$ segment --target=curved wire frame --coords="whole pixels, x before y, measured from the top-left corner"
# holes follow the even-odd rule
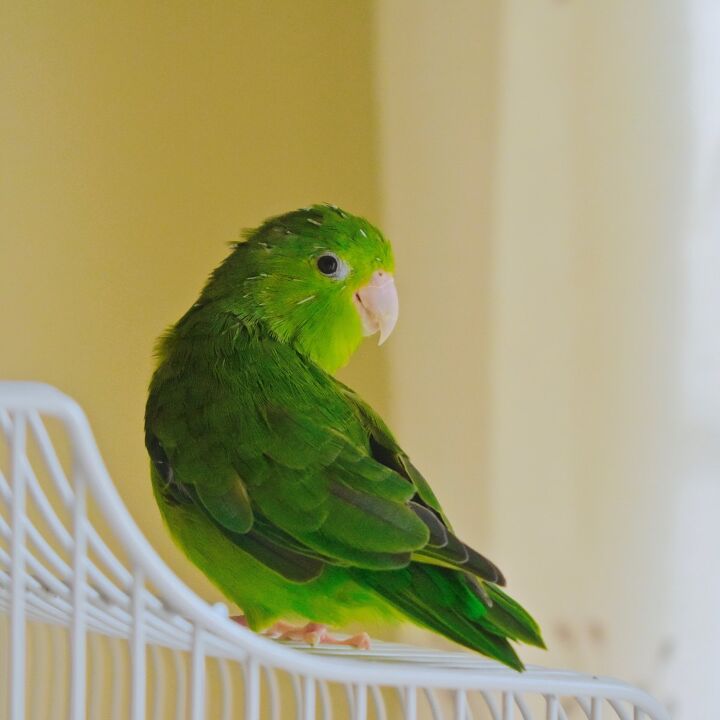
[[[56,389],[40,383],[0,382],[0,428],[7,444],[6,467],[0,469],[0,677],[7,676],[0,699],[0,719],[17,720],[65,715],[64,705],[71,720],[89,717],[129,717],[133,720],[242,717],[249,720],[289,718],[418,719],[566,720],[603,718],[669,720],[665,709],[643,690],[612,679],[532,666],[522,675],[466,651],[445,652],[375,640],[370,652],[339,646],[312,648],[268,640],[227,619],[227,609],[207,604],[174,575],[136,526],[111,480],[80,405]],[[44,420],[59,421],[69,441],[71,460],[64,464]],[[90,519],[89,505],[99,509],[103,529]],[[122,548],[125,563],[107,544]]]

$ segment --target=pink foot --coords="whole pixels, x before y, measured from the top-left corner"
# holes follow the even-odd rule
[[[364,631],[351,637],[342,639],[329,633],[326,625],[311,622],[303,626],[296,626],[280,621],[261,633],[273,639],[301,642],[305,642],[314,647],[321,644],[334,645],[345,645],[359,649],[370,650],[370,636]],[[231,619],[246,627],[247,622],[244,616],[236,616]]]
[[[370,639],[368,634],[363,632],[348,638],[339,638],[329,633],[326,625],[315,623],[308,623],[304,626],[294,626],[280,621],[264,633],[279,640],[303,641],[314,647],[321,644],[336,645],[345,645],[361,649],[370,649]]]

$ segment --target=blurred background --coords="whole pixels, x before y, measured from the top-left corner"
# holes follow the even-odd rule
[[[514,592],[542,622],[550,651],[522,654],[532,661],[619,676],[650,689],[682,719],[707,717],[720,669],[720,333],[720,7],[712,0],[607,0],[599,4],[567,0],[353,0],[173,2],[10,2],[0,7],[0,303],[0,377],[49,381],[79,400],[88,413],[112,476],[140,527],[180,576],[209,601],[220,596],[171,544],[151,497],[141,424],[155,338],[193,302],[205,278],[245,227],[310,202],[330,201],[375,221],[395,243],[402,314],[394,336],[381,350],[366,344],[341,376],[385,414],[405,448],[430,479],[461,535],[499,562]]]

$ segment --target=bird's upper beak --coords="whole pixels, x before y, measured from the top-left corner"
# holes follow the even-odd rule
[[[370,336],[380,331],[379,345],[382,345],[392,332],[397,321],[399,312],[399,306],[398,297],[393,277],[390,273],[378,269],[372,276],[369,282],[355,293],[354,300],[362,321],[364,336]]]

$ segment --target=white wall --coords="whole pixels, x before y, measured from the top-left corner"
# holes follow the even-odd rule
[[[681,463],[672,538],[673,551],[668,561],[674,570],[670,610],[679,644],[667,674],[667,683],[677,701],[679,718],[708,718],[717,713],[717,683],[720,667],[720,425],[720,165],[720,5],[712,0],[697,0],[690,4],[688,28],[691,36],[689,97],[690,149],[690,174],[688,181],[690,208],[682,255],[683,288],[681,313],[679,394],[681,399],[679,411]]]
[[[551,651],[542,661],[615,674],[650,687],[684,718],[699,718],[702,699],[690,700],[690,674],[717,672],[717,622],[699,584],[705,583],[716,608],[718,591],[708,579],[718,537],[711,523],[718,509],[718,396],[703,393],[707,382],[717,383],[717,296],[718,102],[717,72],[706,70],[719,24],[711,3],[637,2],[572,3],[568,2],[441,3],[409,1],[378,4],[379,82],[386,228],[397,245],[405,311],[390,350],[395,424],[402,440],[431,478],[461,532],[498,560],[509,575],[512,590],[542,619]]]

